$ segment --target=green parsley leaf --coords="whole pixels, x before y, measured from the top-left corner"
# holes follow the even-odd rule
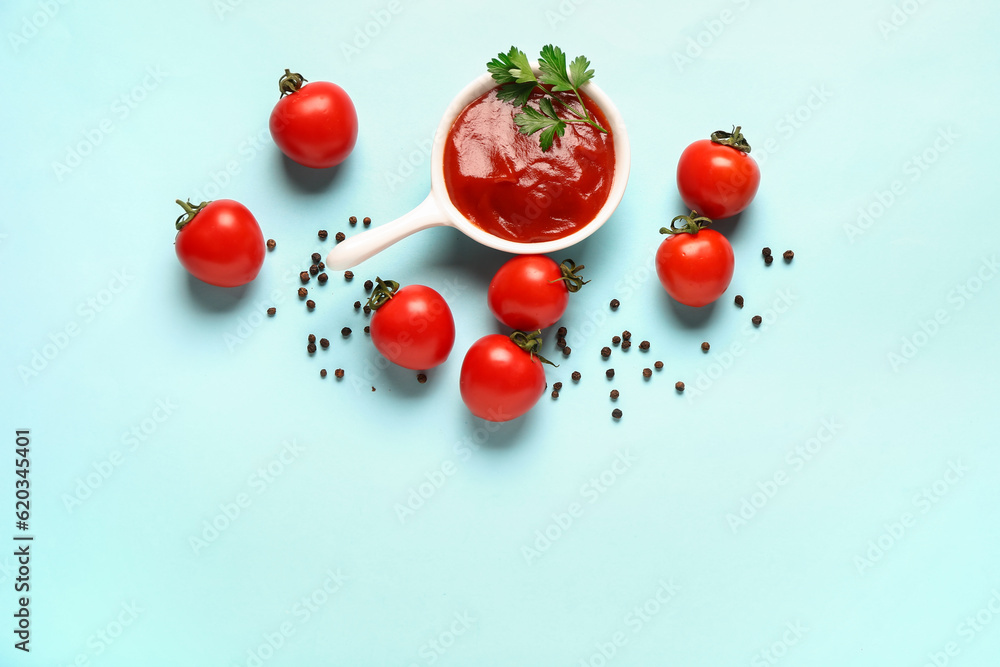
[[[525,53],[512,46],[507,54],[501,53],[487,64],[487,69],[498,84],[535,82],[536,80],[527,57]]]
[[[556,135],[563,136],[566,124],[561,119],[550,117],[529,106],[525,106],[522,113],[515,115],[514,120],[523,134],[528,135],[541,131],[540,140],[542,151],[550,150]]]
[[[579,88],[593,78],[595,70],[589,69],[590,62],[586,57],[581,55],[576,58],[571,62],[569,70],[569,76],[574,88]]]
[[[566,68],[566,55],[560,48],[552,45],[542,46],[539,62],[539,68],[541,73],[540,82],[546,84],[551,85],[554,92],[574,90],[574,86],[570,81]]]
[[[543,151],[549,150],[553,144],[555,135],[563,136],[565,128],[565,124],[561,121],[542,131],[540,135],[540,144]]]
[[[553,119],[559,120],[552,102],[547,96],[538,100],[539,108],[543,114]]]
[[[527,102],[531,94],[536,87],[536,83],[530,82],[528,83],[509,83],[501,86],[497,93],[497,98],[501,100],[510,102],[515,106],[524,106]]]

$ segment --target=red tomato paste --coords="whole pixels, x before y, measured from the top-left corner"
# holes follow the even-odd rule
[[[459,211],[476,225],[499,238],[519,242],[540,242],[567,236],[592,221],[607,200],[614,175],[615,162],[612,136],[583,123],[568,123],[563,137],[557,137],[549,151],[541,151],[539,133],[528,136],[520,132],[513,119],[519,109],[510,103],[497,99],[496,87],[470,103],[458,116],[451,127],[444,151],[444,177],[450,199]],[[609,124],[597,104],[581,93],[587,107],[597,123],[609,130]],[[566,102],[578,104],[574,95],[563,93]],[[568,117],[568,111],[562,109],[559,116]]]

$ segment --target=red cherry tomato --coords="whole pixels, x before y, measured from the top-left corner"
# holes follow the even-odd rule
[[[222,287],[234,287],[248,283],[256,277],[264,261],[265,249],[263,234],[255,218],[245,206],[233,200],[224,199],[205,203],[192,207],[189,202],[176,201],[185,209],[185,213],[176,223],[178,231],[175,241],[175,250],[182,265],[195,277],[207,283]]]
[[[677,184],[682,199],[687,207],[713,219],[726,218],[743,211],[754,198],[760,183],[760,171],[754,159],[749,155],[750,147],[740,132],[740,128],[736,127],[733,133],[715,132],[712,139],[699,140],[689,145],[683,152],[677,165]]]
[[[526,343],[531,350],[535,349],[541,342],[537,335],[515,332],[510,336],[495,334],[487,335],[475,342],[465,355],[460,374],[460,390],[463,401],[475,416],[494,422],[508,421],[521,416],[530,410],[544,393],[546,384],[541,358],[518,344],[511,338],[519,336],[521,341],[535,341]]]
[[[688,306],[701,307],[714,301],[725,292],[729,285],[734,271],[734,254],[729,241],[717,231],[697,227],[696,219],[704,222],[705,218],[693,218],[694,212],[691,216],[677,216],[688,220],[687,231],[672,234],[661,243],[656,254],[656,268],[659,279],[670,296]]]
[[[342,88],[331,82],[320,81],[302,85],[305,80],[298,74],[290,73],[288,69],[279,82],[282,97],[275,106],[270,117],[269,126],[272,137],[279,148],[286,156],[298,163],[311,168],[325,168],[334,166],[344,161],[354,148],[358,133],[358,121],[355,108],[350,98]]]
[[[414,370],[424,370],[438,366],[448,358],[455,339],[455,325],[452,313],[442,296],[431,288],[421,285],[412,285],[399,289],[398,283],[377,279],[378,285],[373,291],[369,304],[373,309],[370,326],[370,336],[377,350],[390,361],[402,367]]]
[[[506,262],[497,272],[489,285],[487,299],[489,308],[500,322],[511,328],[526,331],[532,331],[552,326],[563,314],[567,306],[569,292],[578,290],[586,282],[575,273],[585,266],[576,266],[572,260],[564,260],[562,265],[543,255],[520,255]]]

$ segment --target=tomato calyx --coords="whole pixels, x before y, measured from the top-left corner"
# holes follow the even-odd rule
[[[191,205],[190,200],[184,201],[177,199],[176,203],[184,209],[184,213],[178,217],[175,223],[175,227],[179,231],[186,225],[193,221],[197,214],[211,202],[202,202],[196,206]]]
[[[561,277],[549,282],[563,281],[568,292],[573,293],[579,291],[582,286],[590,282],[589,280],[584,280],[577,272],[585,268],[585,264],[577,265],[570,259],[566,259],[560,264],[560,268],[563,275]]]
[[[400,287],[399,283],[391,280],[383,281],[380,277],[376,277],[376,284],[367,302],[372,311],[375,311],[386,303],[391,300]]]
[[[706,228],[712,223],[711,219],[705,216],[700,215],[693,209],[689,215],[680,215],[673,218],[669,228],[661,226],[660,233],[673,235],[683,233],[697,234],[701,230]],[[684,221],[681,226],[676,225],[678,221]]]
[[[291,72],[286,68],[278,83],[281,97],[295,92],[299,90],[307,80],[300,74]]]
[[[713,132],[710,137],[711,141],[718,144],[729,146],[747,154],[751,153],[751,147],[741,132],[741,126],[734,126],[733,132],[719,131]]]
[[[532,357],[536,357],[543,363],[558,367],[558,366],[538,353],[538,349],[542,346],[541,329],[531,332],[526,332],[519,330],[512,331],[509,337],[518,347],[526,352]]]

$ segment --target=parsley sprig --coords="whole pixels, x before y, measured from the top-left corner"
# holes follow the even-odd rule
[[[547,45],[541,49],[539,61],[539,77],[535,75],[525,53],[512,46],[507,54],[501,53],[486,65],[493,78],[500,86],[497,97],[523,109],[513,117],[521,133],[530,135],[540,131],[540,142],[543,152],[550,149],[556,136],[563,137],[567,123],[581,123],[586,124],[605,134],[608,130],[599,125],[586,107],[578,89],[593,78],[594,70],[590,69],[590,62],[585,56],[578,56],[567,66],[567,55],[558,47]],[[580,106],[568,102],[553,93],[573,91]],[[543,95],[538,101],[538,109],[528,105],[529,98],[537,88]],[[553,101],[562,106],[571,116],[560,118]]]

